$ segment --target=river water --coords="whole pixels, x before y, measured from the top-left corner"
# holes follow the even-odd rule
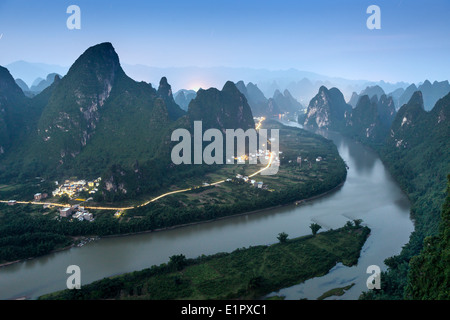
[[[354,283],[356,284],[341,297],[332,297],[332,299],[357,299],[361,292],[367,291],[366,281],[369,276],[366,272],[368,266],[377,265],[385,271],[384,259],[400,252],[403,245],[408,242],[410,234],[413,230],[413,223],[410,218],[410,204],[406,196],[399,188],[375,153],[362,145],[335,133],[321,132],[324,136],[334,141],[341,156],[349,167],[347,179],[343,186],[321,198],[311,201],[299,206],[292,205],[268,210],[254,214],[231,217],[226,219],[159,232],[112,238],[106,238],[64,251],[0,268],[0,299],[11,299],[25,296],[34,299],[43,294],[65,289],[67,279],[70,275],[66,273],[67,267],[74,264],[81,268],[81,285],[110,276],[142,269],[167,262],[170,256],[181,253],[190,258],[221,252],[231,252],[237,248],[276,243],[279,232],[287,232],[291,238],[312,233],[309,227],[312,221],[320,224],[324,230],[340,228],[349,220],[360,219],[373,230],[362,250],[357,266],[349,267],[338,264],[325,276],[311,279],[302,284],[287,288],[271,294],[283,295],[288,299],[298,299],[302,298],[315,299],[328,290]]]

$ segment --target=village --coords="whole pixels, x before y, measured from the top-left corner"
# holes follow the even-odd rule
[[[256,187],[260,189],[267,189],[267,185],[263,185],[265,184],[261,181],[258,181],[251,179],[247,176],[244,176],[240,174],[237,174],[235,178],[235,179],[245,181],[243,182],[250,183],[251,186]],[[226,179],[227,182],[230,182],[234,179]]]
[[[95,194],[98,190],[100,184],[101,178],[98,178],[92,181],[80,180],[75,181],[69,180],[65,180],[64,184],[59,184],[57,180],[54,184],[58,186],[52,193],[52,197],[58,197],[67,196],[71,200],[85,202],[93,200],[93,198],[81,199],[74,199],[80,196],[80,193],[84,192],[87,194]],[[53,208],[57,206],[59,207],[59,218],[65,218],[76,219],[80,221],[94,221],[93,214],[86,210],[85,207],[80,204],[70,206],[53,203],[42,202],[44,210],[45,209]],[[36,204],[48,198],[48,193],[35,193],[33,199],[35,204]],[[26,203],[22,201],[9,200],[7,205],[13,206],[19,203]]]
[[[86,192],[89,194],[95,194],[98,190],[100,183],[101,179],[100,177],[92,181],[80,180],[77,181],[65,180],[64,184],[59,185],[58,181],[55,181],[55,183],[58,187],[52,193],[53,197],[67,195],[71,200],[78,196],[82,192]],[[59,208],[59,216],[62,218],[67,218],[76,219],[80,221],[86,220],[91,222],[94,221],[93,214],[91,213],[82,206],[78,204],[70,207]],[[93,200],[91,197],[87,199],[74,199],[82,202]],[[35,195],[35,200],[37,200],[36,197],[38,195]]]
[[[97,192],[101,182],[101,177],[91,181],[83,180],[65,180],[63,184],[59,184],[59,182],[55,181],[56,188],[52,193],[53,198],[66,196],[68,200],[72,200],[72,203],[77,202],[79,204],[67,204],[41,201],[48,198],[48,193],[36,193],[34,196],[34,204],[42,203],[44,209],[59,207],[58,219],[65,219],[94,222],[93,214],[82,204],[93,200],[93,198],[81,199],[89,195],[93,195]],[[259,149],[254,153],[233,158],[239,163],[245,163],[248,161],[264,158],[271,161],[270,165],[280,166],[281,151],[276,151],[274,154],[267,150],[263,150]],[[272,191],[267,184],[262,181],[257,181],[251,178],[258,172],[248,176],[241,174],[237,174],[232,178],[228,178],[222,182],[242,182],[247,183],[256,188],[265,190]],[[301,167],[304,162],[311,168],[312,162],[320,162],[326,160],[320,156],[311,161],[298,155],[296,160],[288,160],[288,163],[296,163]],[[123,215],[124,211],[130,208],[117,208],[114,217],[119,218]],[[9,200],[7,203],[12,206],[18,203],[28,203],[23,201]],[[212,185],[209,183],[203,182],[203,187]],[[233,159],[227,159],[227,163],[234,162]],[[101,209],[111,210],[113,208],[107,208],[97,207]],[[269,144],[275,139],[269,139]],[[170,192],[163,195],[172,194]],[[217,183],[211,184],[216,185]]]
[[[80,193],[84,191],[90,194],[95,194],[98,190],[100,183],[101,179],[100,177],[92,181],[80,180],[76,181],[66,180],[63,184],[59,185],[58,181],[55,181],[55,183],[58,187],[52,193],[53,197],[59,196],[60,197],[66,194],[71,199]]]

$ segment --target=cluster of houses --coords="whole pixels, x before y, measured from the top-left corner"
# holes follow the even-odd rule
[[[309,167],[311,168],[311,161],[310,163],[307,158],[303,159],[301,158],[303,157],[299,156],[297,158],[297,164],[300,164],[300,166],[302,165],[302,161],[305,162],[309,162]],[[316,162],[320,162],[324,160],[325,159],[320,156],[318,156],[315,160]],[[291,162],[290,160],[289,162]]]
[[[54,184],[58,185],[57,189],[52,192],[53,196],[61,196],[65,194],[72,198],[77,194],[83,191],[89,192],[89,194],[94,194],[99,190],[97,189],[100,184],[101,178],[97,178],[96,180],[90,181],[83,180],[75,181],[66,180],[64,184],[59,185],[57,181]]]
[[[234,160],[237,160],[237,163],[242,164],[243,164],[247,161],[251,162],[256,163],[258,159],[260,159],[264,158],[265,160],[269,160],[270,155],[270,151],[268,150],[264,150],[260,149],[255,153],[249,153],[249,155],[244,155],[236,157],[233,159],[227,159],[227,163],[230,164],[234,163]],[[279,165],[280,163],[279,155],[280,155],[284,152],[280,151],[279,150],[278,155],[276,155],[273,161],[274,165]]]
[[[247,183],[250,183],[251,185],[260,189],[266,189],[267,187],[267,185],[263,185],[265,184],[261,181],[257,182],[256,180],[251,179],[247,176],[244,176],[240,174],[237,174],[235,178],[239,180],[242,180]],[[232,181],[232,179],[228,179],[225,181]]]
[[[75,205],[71,207],[65,207],[60,209],[60,217],[68,218],[77,219],[80,221],[86,220],[87,221],[92,221],[94,220],[93,215],[92,213],[88,212],[85,208],[78,205]]]

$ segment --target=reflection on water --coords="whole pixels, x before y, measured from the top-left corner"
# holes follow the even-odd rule
[[[351,158],[354,168],[358,173],[365,174],[370,174],[375,164],[379,159],[375,152],[358,142],[348,139],[337,133],[324,130],[317,130],[314,132],[323,136],[328,139],[332,140],[338,148],[339,152],[348,154],[348,158]],[[343,157],[342,153],[340,157]]]
[[[74,264],[80,266],[81,270],[82,285],[105,277],[142,269],[167,262],[171,255],[182,253],[191,258],[221,252],[230,252],[238,248],[275,243],[278,233],[285,231],[291,238],[309,234],[311,221],[323,225],[323,230],[342,227],[349,219],[363,219],[364,223],[370,227],[372,231],[362,250],[358,265],[350,268],[338,264],[327,276],[311,279],[302,284],[281,290],[278,294],[284,295],[289,299],[309,298],[313,300],[329,289],[345,286],[354,282],[355,286],[339,299],[357,299],[361,292],[368,290],[365,286],[368,275],[365,271],[369,265],[377,264],[384,270],[384,259],[400,252],[403,245],[408,242],[413,225],[409,217],[410,206],[407,198],[395,183],[375,153],[360,144],[334,133],[324,132],[323,135],[335,142],[342,157],[349,166],[348,176],[344,185],[323,197],[299,206],[292,205],[263,211],[257,214],[246,215],[159,232],[104,239],[76,248],[0,268],[0,300],[23,296],[34,298],[46,293],[64,289],[68,275],[66,273],[67,266]]]
[[[343,137],[339,135],[334,135],[330,137],[330,133],[325,134],[327,135],[323,134],[326,138],[333,140],[333,142],[339,141],[341,145],[346,145],[349,156],[352,160],[353,165],[356,171],[361,174],[370,174],[370,173],[374,167],[376,162],[380,160],[378,158],[373,151],[364,146],[359,143],[352,141],[352,143],[343,143]]]

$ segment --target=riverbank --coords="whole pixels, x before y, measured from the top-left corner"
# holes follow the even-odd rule
[[[81,239],[94,237],[98,240],[105,238],[116,238],[132,236],[141,234],[145,234],[157,232],[162,232],[175,229],[197,225],[208,223],[212,223],[220,220],[229,219],[241,216],[256,214],[275,209],[294,205],[298,206],[314,200],[318,199],[338,190],[344,185],[345,181],[333,188],[318,195],[304,199],[294,201],[294,202],[281,205],[273,206],[265,208],[242,213],[219,217],[213,219],[183,224],[162,228],[131,233],[121,234],[107,235],[101,237],[97,235],[80,236],[72,237],[73,241],[71,245],[56,249],[40,257],[52,254],[78,247],[76,241]],[[0,264],[0,268],[12,265],[18,263],[37,258],[38,257],[32,257],[13,261]]]
[[[7,262],[0,264],[0,268],[4,267],[18,263],[46,256],[52,254],[68,250],[75,247],[79,247],[83,246],[79,244],[83,243],[84,246],[84,244],[92,241],[96,241],[100,239],[100,237],[93,235],[95,236],[79,236],[71,237],[73,242],[69,245],[59,248],[53,250],[43,255],[21,259],[15,261]]]
[[[31,260],[42,257],[59,252],[60,252],[71,249],[71,248],[76,247],[76,243],[72,243],[72,244],[61,248],[55,249],[44,255],[34,257],[30,257],[25,259],[20,259],[15,261],[7,262],[0,264],[0,269],[3,267],[5,267],[18,263],[26,261]]]
[[[246,248],[238,249],[230,253],[219,253],[194,259],[187,259],[182,255],[171,257],[168,263],[146,269],[104,279],[85,285],[79,290],[66,290],[41,296],[40,299],[59,299],[63,300],[82,299],[153,299],[157,300],[186,299],[256,299],[279,289],[302,282],[313,277],[324,275],[340,261],[348,267],[357,264],[361,249],[370,234],[370,228],[359,226],[346,226],[339,229],[322,232],[314,236],[310,235],[288,240],[284,243],[279,243],[267,246],[262,245]]]
[[[344,185],[345,181],[335,187],[318,195],[304,199],[295,201],[290,203],[273,206],[264,208],[241,213],[229,215],[207,220],[188,223],[162,228],[150,230],[131,233],[124,234],[108,235],[101,238],[114,238],[121,237],[158,232],[166,231],[175,229],[207,223],[211,223],[222,220],[227,219],[243,216],[261,213],[267,211],[279,208],[295,205],[300,205],[318,199],[327,195],[339,189]]]

